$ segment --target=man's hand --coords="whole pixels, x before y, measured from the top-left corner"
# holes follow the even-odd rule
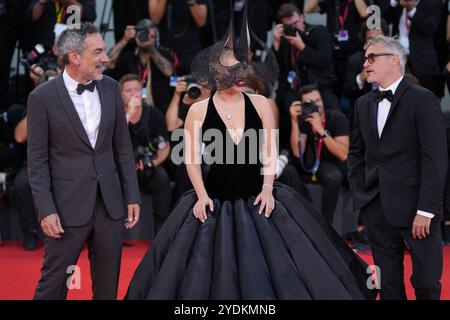
[[[145,167],[144,166],[143,160],[141,158],[138,163],[136,165],[136,169],[142,172],[144,172]]]
[[[44,70],[39,66],[35,64],[33,64],[30,68],[29,75],[33,82],[35,86],[36,86],[39,80],[44,73]]]
[[[322,124],[322,117],[317,112],[313,112],[308,118],[307,117],[305,121],[310,124],[314,131],[318,133],[319,135],[323,135],[325,131]]]
[[[175,88],[175,92],[177,95],[181,95],[183,93],[187,91],[187,82],[186,82],[184,77],[179,77]]]
[[[425,239],[429,234],[430,236],[430,228],[431,218],[430,218],[417,214],[413,222],[412,233],[414,239],[421,239],[419,240]]]
[[[362,82],[365,82],[367,79],[367,73],[365,69],[362,69],[362,70],[359,75]]]
[[[136,34],[136,32],[134,26],[130,25],[127,25],[125,31],[124,29],[124,33],[123,38],[122,38],[125,43],[128,43],[131,39],[135,38]]]
[[[41,225],[42,229],[46,236],[57,239],[61,239],[61,234],[65,232],[64,231],[61,225],[60,219],[57,213],[53,213],[46,217],[41,221]]]
[[[290,114],[291,118],[291,120],[296,120],[302,114],[301,103],[301,102],[297,100],[293,102],[292,103],[289,109]]]
[[[297,31],[295,37],[291,36],[284,35],[284,36],[290,44],[296,48],[301,51],[303,51],[306,46],[298,31]]]
[[[137,96],[132,96],[127,105],[126,116],[127,120],[129,121],[135,117],[138,113],[140,109],[142,106],[142,100],[141,98]]]
[[[408,0],[410,1],[404,0],[400,0],[400,5],[404,7],[408,12],[412,10],[415,6],[416,8],[416,0]]]
[[[126,229],[130,229],[134,227],[138,222],[139,220],[140,208],[139,204],[129,204],[128,207],[128,217],[125,223],[125,227]]]

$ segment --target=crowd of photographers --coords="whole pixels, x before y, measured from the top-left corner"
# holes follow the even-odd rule
[[[332,224],[341,187],[347,184],[346,162],[349,148],[354,103],[358,97],[376,88],[366,82],[367,75],[363,69],[364,43],[378,35],[398,35],[408,54],[407,79],[429,89],[442,100],[446,85],[450,90],[450,5],[448,0],[248,0],[249,22],[257,36],[270,45],[278,60],[280,71],[277,87],[273,88],[255,78],[246,83],[245,92],[263,94],[268,98],[280,133],[280,152],[276,178],[312,200],[306,184],[316,183],[322,186],[322,212]],[[231,13],[238,21],[243,12],[245,0],[234,0],[230,9],[227,1],[209,0],[115,0],[113,4],[115,45],[108,52],[110,61],[103,73],[119,81],[136,160],[136,171],[141,191],[151,196],[156,234],[169,214],[171,209],[182,193],[192,188],[184,166],[173,162],[170,156],[172,147],[171,134],[182,127],[191,104],[209,97],[211,92],[200,86],[190,74],[190,63],[196,52],[222,38]],[[95,22],[97,16],[95,0],[0,0],[0,171],[7,175],[0,187],[0,198],[16,209],[24,236],[24,249],[34,250],[40,235],[26,170],[26,97],[33,88],[59,75],[63,67],[55,48],[58,36],[70,23],[72,6],[76,7],[83,21]],[[23,53],[19,59],[28,74],[25,78],[10,76],[11,61],[17,41]],[[443,230],[445,242],[450,242],[450,192],[446,191],[444,206],[446,217]],[[313,25],[306,22],[304,13],[327,14],[326,25]],[[382,18],[379,24],[370,27],[369,5],[377,5]],[[356,242],[365,243],[363,225],[359,223],[351,238]],[[251,49],[252,59],[265,59],[257,43]]]

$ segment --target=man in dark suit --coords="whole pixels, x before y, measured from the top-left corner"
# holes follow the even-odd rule
[[[70,281],[69,274],[76,269],[76,264],[84,243],[88,244],[94,299],[116,299],[121,257],[122,226],[124,215],[128,210],[128,218],[124,226],[131,229],[139,219],[140,199],[131,144],[118,84],[112,79],[102,76],[102,68],[108,61],[104,43],[96,27],[88,23],[82,25],[80,29],[68,29],[63,32],[58,41],[58,52],[65,64],[65,71],[58,77],[36,88],[30,95],[28,101],[28,165],[29,179],[41,226],[46,235],[44,260],[40,279],[35,292],[34,299],[65,299]]]
[[[420,81],[421,85],[435,93],[437,97],[441,98],[444,94],[443,88],[439,85],[440,71],[437,52],[436,52],[433,38],[437,30],[443,8],[441,0],[391,0],[390,5],[385,7],[381,14],[387,22],[393,24],[392,31],[392,35],[398,35],[401,43],[405,48],[408,56],[408,65],[411,69],[411,73]]]
[[[443,263],[441,241],[440,222],[442,215],[439,209],[444,187],[447,168],[447,154],[446,135],[442,112],[434,94],[426,89],[409,83],[404,77],[406,58],[405,50],[398,40],[382,36],[378,36],[369,42],[366,52],[364,66],[368,76],[368,82],[377,84],[379,89],[363,96],[355,103],[355,117],[348,160],[350,186],[353,192],[355,209],[361,209],[366,230],[376,265],[381,269],[381,299],[406,299],[404,283],[403,261],[405,242],[409,245],[413,266],[413,275],[411,279],[417,299],[439,299],[441,288],[440,281]]]

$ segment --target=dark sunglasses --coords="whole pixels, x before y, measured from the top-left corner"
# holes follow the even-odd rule
[[[390,53],[370,53],[370,54],[364,57],[363,64],[367,61],[366,60],[371,64],[373,64],[375,60],[376,57],[381,56],[391,56],[396,54]]]

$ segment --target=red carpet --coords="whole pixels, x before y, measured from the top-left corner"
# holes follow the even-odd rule
[[[23,250],[20,242],[9,242],[3,244],[0,248],[0,300],[12,300],[31,299],[33,295],[35,287],[40,275],[40,270],[43,254],[43,249],[41,245],[37,251],[29,252]],[[123,298],[134,271],[147,249],[149,242],[141,242],[133,242],[133,247],[124,247],[123,251],[122,266],[119,285],[119,299]],[[90,299],[92,294],[90,286],[90,273],[89,262],[87,256],[87,250],[83,250],[78,266],[80,267],[81,273],[81,289],[69,290],[68,299]],[[444,272],[442,278],[442,299],[450,300],[450,247],[444,247]],[[405,255],[405,269],[406,267],[405,280],[409,300],[414,298],[414,294],[409,280],[412,271],[411,266],[411,260],[409,255]],[[372,264],[372,260],[371,256],[365,255],[360,255],[370,264]]]

